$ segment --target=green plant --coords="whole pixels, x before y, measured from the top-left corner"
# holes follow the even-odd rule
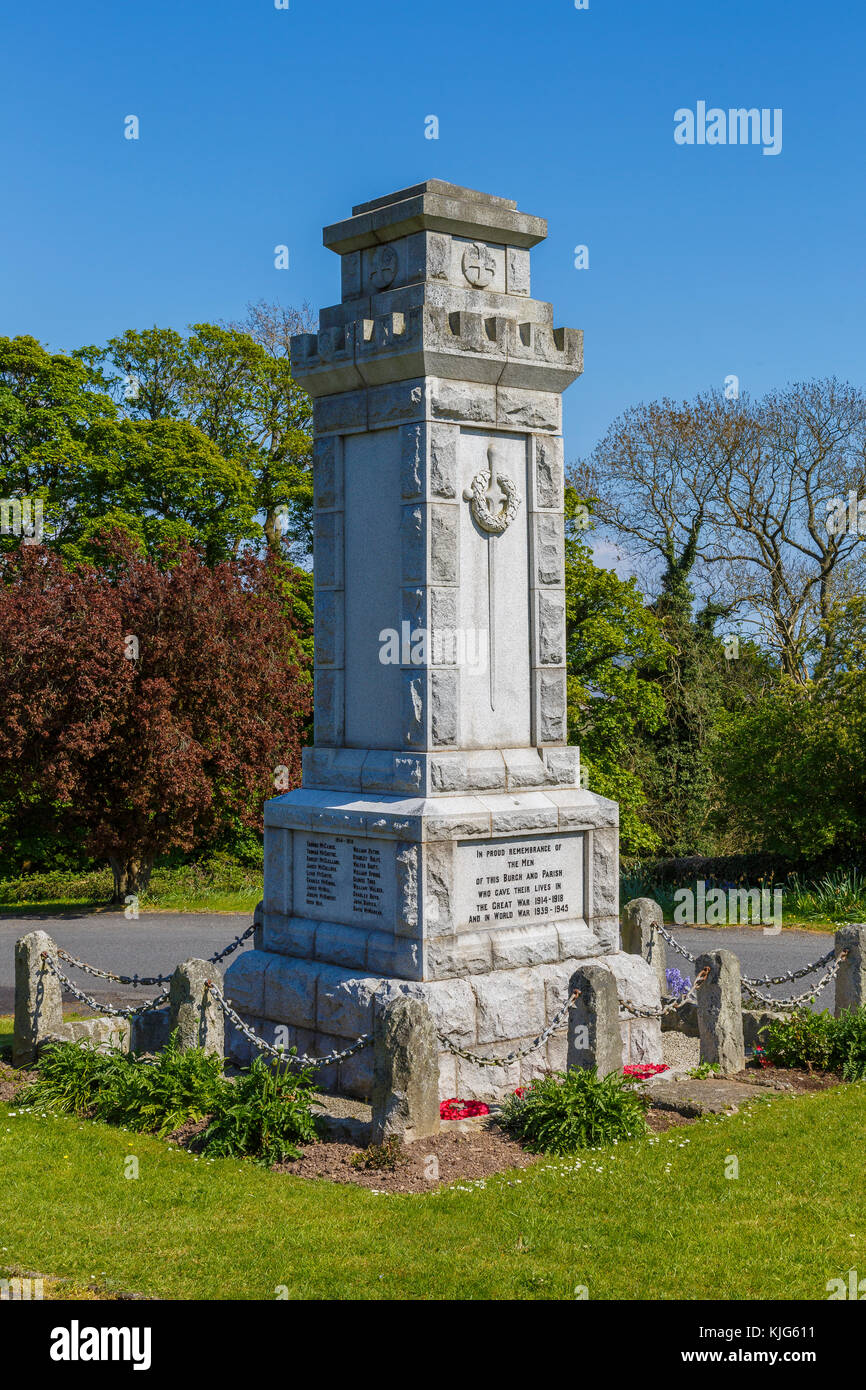
[[[38,1078],[20,1098],[24,1105],[40,1106],[51,1112],[80,1115],[164,1137],[189,1120],[200,1120],[217,1109],[229,1086],[223,1076],[223,1058],[196,1049],[180,1050],[175,1033],[154,1061],[142,1060],[116,1049],[98,1050],[93,1044],[59,1043],[47,1048],[40,1062]]]
[[[719,1074],[720,1070],[719,1064],[706,1062],[702,1062],[697,1065],[688,1071],[687,1075],[691,1078],[696,1079],[705,1079]]]
[[[841,922],[861,919],[866,911],[866,878],[855,869],[849,871],[838,869],[811,883],[806,883],[796,874],[790,875],[785,886],[785,905],[787,910],[804,919],[817,919]]]
[[[95,1117],[112,1123],[164,1137],[188,1121],[199,1121],[215,1111],[230,1088],[223,1075],[223,1058],[217,1054],[207,1054],[201,1049],[180,1049],[175,1033],[154,1061],[131,1059],[127,1067],[118,1073],[117,1084],[96,1102]]]
[[[568,1154],[578,1149],[629,1138],[645,1133],[644,1112],[648,1103],[626,1084],[622,1075],[613,1073],[600,1080],[593,1071],[574,1069],[564,1073],[554,1073],[533,1082],[522,1095],[512,1096],[502,1107],[499,1124],[533,1153]]]
[[[804,1008],[795,1011],[785,1018],[774,1020],[767,1029],[765,1055],[770,1061],[779,1066],[838,1071],[846,1081],[866,1080],[866,1005],[854,1010],[845,1010],[836,1018],[825,1011],[818,1014]]]
[[[833,1017],[826,1012],[816,1013],[803,1007],[783,1018],[774,1020],[769,1026],[766,1033],[765,1054],[773,1064],[784,1067],[827,1070],[831,1068],[833,1055]]]
[[[350,1163],[352,1167],[362,1170],[393,1171],[399,1166],[408,1162],[408,1157],[399,1138],[391,1135],[384,1143],[371,1145],[351,1158]]]
[[[94,1043],[81,1043],[55,1043],[45,1049],[40,1058],[37,1079],[18,1096],[20,1104],[41,1108],[52,1113],[82,1116],[93,1115],[98,1098],[114,1093],[122,1083],[120,1079],[128,1064],[128,1058],[118,1050],[98,1050]]]
[[[318,1137],[313,1107],[322,1104],[315,1099],[315,1069],[309,1066],[287,1071],[283,1061],[275,1059],[269,1063],[256,1056],[249,1071],[238,1078],[214,1115],[202,1139],[202,1151],[212,1157],[254,1156],[267,1165],[301,1156],[298,1145],[311,1142]]]
[[[866,1006],[855,1010],[845,1010],[836,1018],[832,1020],[831,1032],[833,1047],[833,1066],[840,1071],[846,1081],[866,1080]]]

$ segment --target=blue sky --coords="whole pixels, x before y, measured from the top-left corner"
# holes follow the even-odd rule
[[[751,392],[825,373],[864,381],[864,233],[866,120],[862,101],[866,22],[862,9],[837,0],[734,0],[714,5],[688,0],[593,0],[579,12],[571,0],[367,0],[291,0],[287,11],[268,0],[153,0],[65,5],[50,0],[3,15],[0,48],[3,216],[0,220],[0,333],[31,333],[57,350],[104,339],[127,328],[236,318],[250,299],[325,305],[339,298],[338,259],[321,247],[321,226],[349,214],[351,205],[433,176],[515,198],[522,210],[549,218],[549,239],[534,252],[534,294],[554,302],[557,323],[585,329],[586,371],[566,396],[566,454],[570,459],[589,449],[619,411],[644,399],[691,396],[735,373]],[[675,110],[703,100],[715,107],[783,108],[783,149],[775,158],[752,146],[678,146],[673,139]],[[290,270],[275,270],[273,247],[290,246]],[[589,270],[573,269],[575,245],[589,246]],[[140,119],[140,140],[123,139],[124,117]],[[424,139],[429,114],[439,116],[439,140]]]

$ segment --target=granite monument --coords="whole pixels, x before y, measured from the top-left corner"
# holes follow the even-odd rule
[[[324,245],[341,258],[342,302],[321,311],[319,331],[292,340],[292,373],[314,399],[315,745],[305,750],[302,787],[268,801],[265,812],[265,887],[255,946],[226,972],[226,993],[262,1035],[322,1056],[373,1028],[374,997],[397,993],[426,1000],[441,1038],[441,1097],[497,1098],[546,1069],[565,1067],[568,1041],[565,1029],[524,1060],[489,1068],[456,1056],[446,1044],[492,1058],[537,1035],[563,1004],[574,972],[591,961],[612,971],[622,997],[645,1009],[659,1006],[658,978],[651,965],[620,950],[618,903],[618,808],[581,785],[578,748],[567,745],[561,394],[582,371],[582,334],[554,324],[551,305],[530,296],[530,254],[547,233],[543,219],[520,212],[512,201],[432,180],[353,208],[353,216],[324,229]],[[321,1083],[357,1096],[372,1094],[370,1048],[326,1070]],[[633,1060],[660,1060],[661,1036],[657,1020],[634,1018],[622,1030]]]

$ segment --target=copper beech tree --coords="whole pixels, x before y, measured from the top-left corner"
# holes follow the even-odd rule
[[[279,582],[278,563],[245,556],[209,568],[197,551],[185,547],[153,564],[117,532],[105,537],[100,564],[69,567],[42,545],[23,545],[3,557],[0,590],[0,796],[48,798],[57,808],[65,830],[82,831],[89,851],[113,867],[115,902],[146,888],[156,857],[172,850],[189,851],[208,834],[231,822],[259,828],[263,801],[278,786],[299,781],[303,723],[309,712],[309,676]]]

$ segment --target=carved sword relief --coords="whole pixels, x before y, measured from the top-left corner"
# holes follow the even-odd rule
[[[499,470],[496,445],[490,444],[487,453],[488,467],[475,475],[471,483],[464,491],[463,498],[470,503],[470,511],[477,525],[487,533],[489,665],[489,694],[491,711],[495,709],[496,690],[495,589],[495,538],[504,533],[516,516],[521,500],[517,487],[508,473]]]

